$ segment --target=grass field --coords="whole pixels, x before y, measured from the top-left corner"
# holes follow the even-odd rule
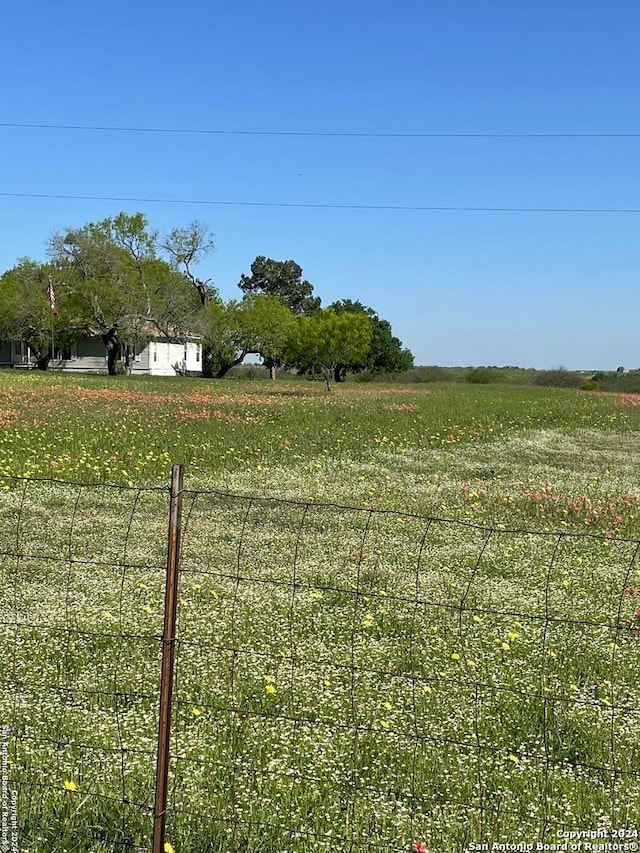
[[[176,853],[207,851],[466,851],[473,844],[559,842],[558,831],[631,828],[640,808],[640,710],[639,609],[640,469],[637,458],[640,399],[630,396],[523,387],[346,385],[327,396],[316,383],[219,382],[27,375],[0,373],[0,562],[3,650],[0,660],[0,724],[8,725],[9,785],[17,788],[21,851],[98,851],[150,849],[167,501],[166,486],[172,461],[186,463],[185,515],[167,839]]]

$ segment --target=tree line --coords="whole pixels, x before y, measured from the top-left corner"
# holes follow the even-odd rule
[[[46,263],[24,258],[0,277],[0,341],[20,340],[28,344],[39,368],[46,370],[53,358],[52,338],[63,348],[84,337],[100,339],[105,349],[108,373],[115,374],[124,348],[154,339],[177,343],[195,336],[201,341],[203,376],[221,378],[248,355],[258,355],[275,379],[278,369],[293,369],[305,374],[322,376],[328,387],[345,379],[347,372],[399,373],[413,366],[413,355],[392,332],[390,323],[361,302],[343,298],[324,308],[311,283],[302,277],[302,269],[294,260],[278,261],[259,255],[238,282],[240,298],[224,301],[212,283],[197,276],[198,263],[215,247],[209,228],[197,221],[163,235],[151,230],[144,213],[123,214],[54,233],[48,243]]]

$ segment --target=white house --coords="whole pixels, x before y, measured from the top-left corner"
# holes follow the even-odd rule
[[[121,353],[118,363],[127,372],[138,375],[171,376],[202,373],[202,348],[200,340],[193,335],[189,338],[179,343],[172,343],[162,339],[153,339],[148,342],[121,344]],[[54,368],[64,372],[107,373],[107,357],[105,348],[100,338],[81,338],[66,347],[55,347]],[[0,366],[10,366],[18,368],[28,368],[35,366],[35,357],[28,345],[23,341],[11,341],[0,345]]]
[[[179,343],[170,343],[164,340],[158,340],[154,339],[143,346],[129,345],[129,369],[132,374],[146,374],[156,376],[171,376],[198,373],[202,373],[202,349],[200,341],[196,339],[189,339]]]
[[[29,367],[33,366],[34,359],[30,347],[24,342],[19,340],[0,342],[0,366]]]

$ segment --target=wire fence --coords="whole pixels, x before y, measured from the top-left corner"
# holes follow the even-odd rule
[[[3,849],[31,851],[382,851],[458,851],[491,849],[494,844],[558,844],[575,830],[631,840],[640,806],[640,662],[637,645],[640,634],[640,541],[565,532],[509,530],[399,512],[168,487],[156,489],[15,479],[0,494],[0,701]],[[166,609],[169,494],[181,507],[176,628],[167,627]],[[161,679],[163,657],[172,674],[164,803]]]

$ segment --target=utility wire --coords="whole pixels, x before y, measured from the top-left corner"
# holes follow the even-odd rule
[[[31,193],[6,192],[0,191],[0,197],[70,200],[82,200],[137,203],[254,207],[276,208],[363,210],[395,211],[472,212],[563,213],[596,214],[640,214],[640,208],[593,208],[537,207],[467,206],[349,204],[238,201],[194,199],[158,198],[86,195]]]
[[[426,139],[451,138],[524,139],[553,139],[640,138],[640,133],[627,132],[623,133],[601,132],[589,133],[448,133],[376,132],[255,130],[187,128],[175,128],[80,125],[5,122],[0,122],[0,127],[8,128],[111,132],[158,134],[174,134],[246,136],[314,137],[345,138],[387,138]]]

